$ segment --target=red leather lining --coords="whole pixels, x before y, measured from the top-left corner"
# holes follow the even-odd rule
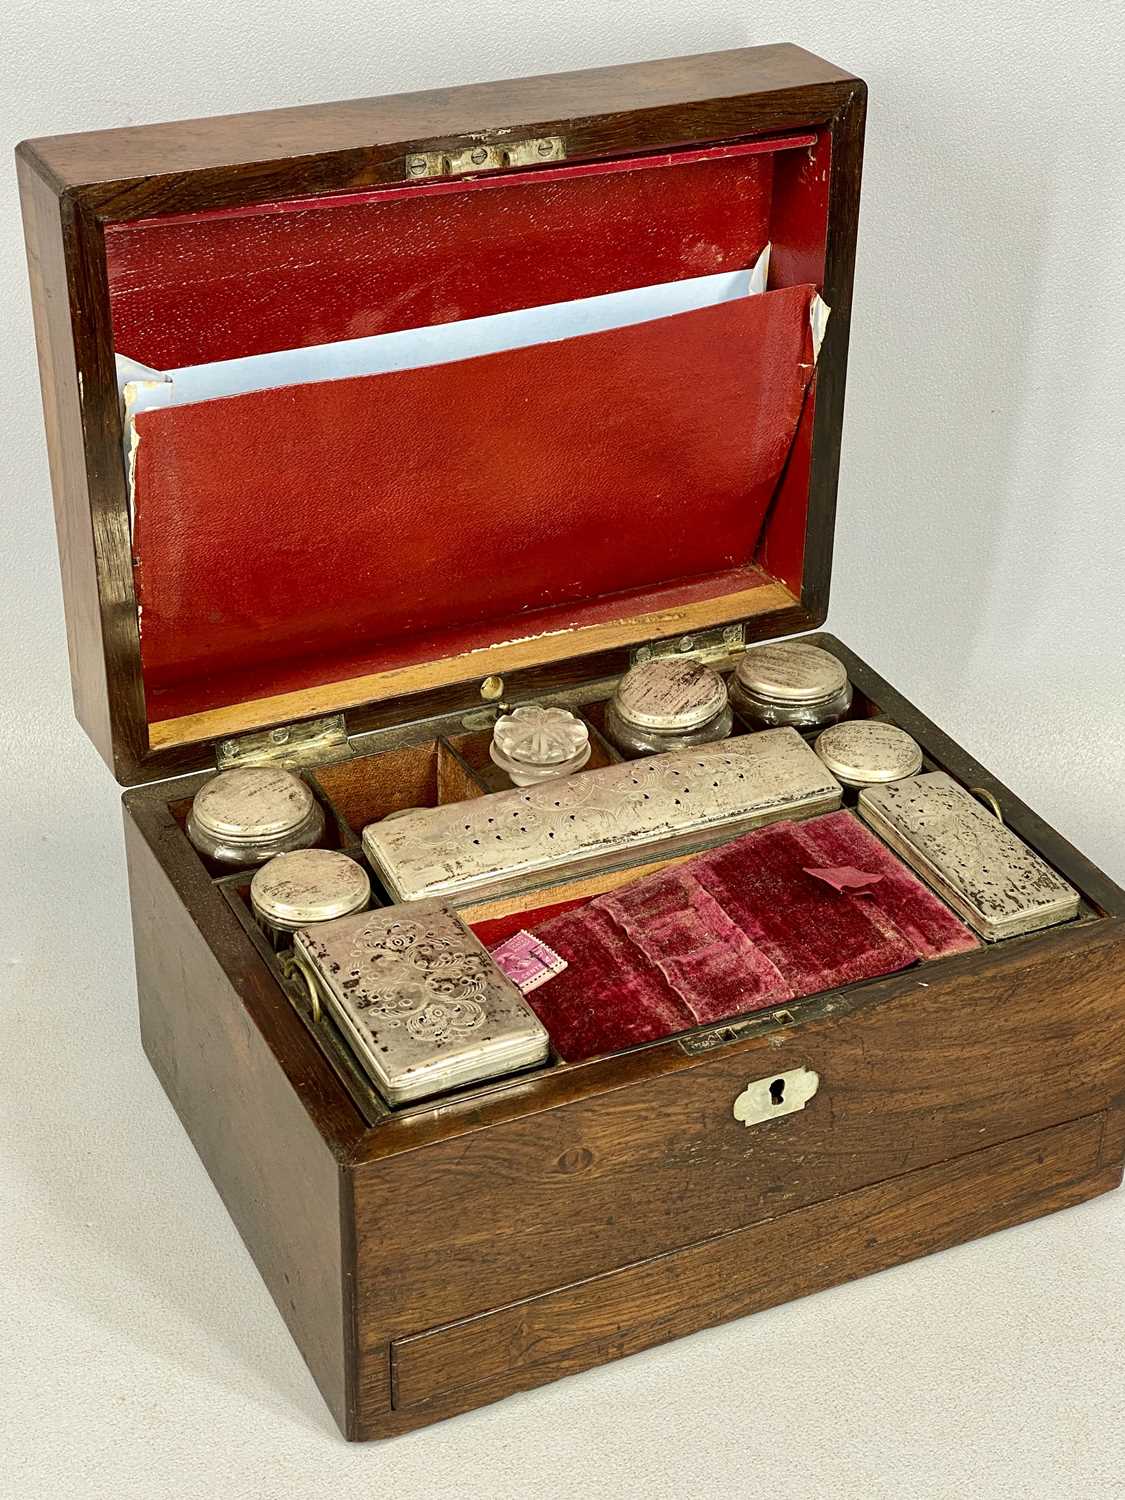
[[[389,199],[308,205],[252,217],[214,215],[107,227],[107,260],[116,351],[156,369],[166,369],[452,321],[753,265],[769,234],[774,157],[752,156],[705,160],[607,176],[574,175],[432,196],[407,190]]]
[[[636,326],[418,370],[292,387],[143,413],[137,420],[134,553],[146,681],[163,699],[162,717],[196,710],[200,684],[255,662],[286,683],[292,664],[361,650],[379,664],[383,645],[510,619],[515,635],[535,632],[535,611],[720,573],[749,564],[796,427],[812,366],[808,287],[794,287]]]
[[[470,650],[505,639],[648,612],[684,598],[710,598],[754,585],[766,569],[799,595],[803,576],[813,394],[810,389],[793,439],[792,323],[763,300],[761,359],[781,358],[772,396],[751,396],[742,365],[752,340],[733,315],[716,311],[714,349],[702,337],[657,341],[646,364],[641,333],[605,362],[562,350],[505,364],[486,360],[380,379],[378,419],[362,381],[270,392],[140,418],[134,548],[146,699],[152,722]],[[823,282],[830,141],[824,130],[812,144],[746,143],[654,159],[571,165],[518,177],[366,191],[329,199],[107,226],[107,258],[116,349],[160,369],[442,322],[745,266],[772,240],[772,288]]]

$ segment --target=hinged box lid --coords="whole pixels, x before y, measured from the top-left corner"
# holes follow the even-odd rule
[[[124,783],[211,766],[223,741],[344,713],[347,733],[481,704],[481,682],[502,676],[510,698],[623,669],[639,647],[741,623],[748,640],[819,625],[827,607],[866,93],[860,80],[792,46],[774,46],[429,93],[27,141],[18,156],[78,718]]]

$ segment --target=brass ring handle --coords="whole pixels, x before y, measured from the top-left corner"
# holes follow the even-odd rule
[[[1004,818],[1000,805],[996,797],[988,789],[981,787],[969,787],[970,792],[989,805],[991,810],[999,822],[1004,825]]]
[[[314,1025],[320,1022],[322,1012],[317,982],[305,963],[295,954],[290,954],[283,962],[282,967],[285,977],[291,982],[298,980],[302,983],[306,992]]]

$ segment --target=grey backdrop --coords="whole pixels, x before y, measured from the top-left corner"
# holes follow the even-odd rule
[[[712,1495],[877,1497],[1123,1494],[1125,1194],[607,1368],[378,1449],[342,1445],[243,1248],[138,1050],[116,788],[73,722],[30,318],[13,174],[0,173],[0,345],[3,457],[0,959],[4,1025],[0,1047],[0,1495],[150,1497]],[[0,68],[0,141],[51,132],[393,91],[789,38],[865,75],[872,91],[831,625],[1118,879],[1125,878],[1122,448],[1125,22],[1113,3],[912,4],[807,0],[624,5],[578,0],[553,8],[508,3],[311,6],[306,0],[156,0],[142,7],[83,0],[5,0]]]

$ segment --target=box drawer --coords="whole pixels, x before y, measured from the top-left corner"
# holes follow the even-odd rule
[[[433,1406],[426,1419],[537,1385],[600,1362],[958,1243],[981,1233],[1076,1203],[1116,1184],[1121,1169],[1098,1166],[1105,1116],[1089,1117],[871,1187],[469,1319],[392,1342],[392,1401],[407,1421],[411,1409]]]

